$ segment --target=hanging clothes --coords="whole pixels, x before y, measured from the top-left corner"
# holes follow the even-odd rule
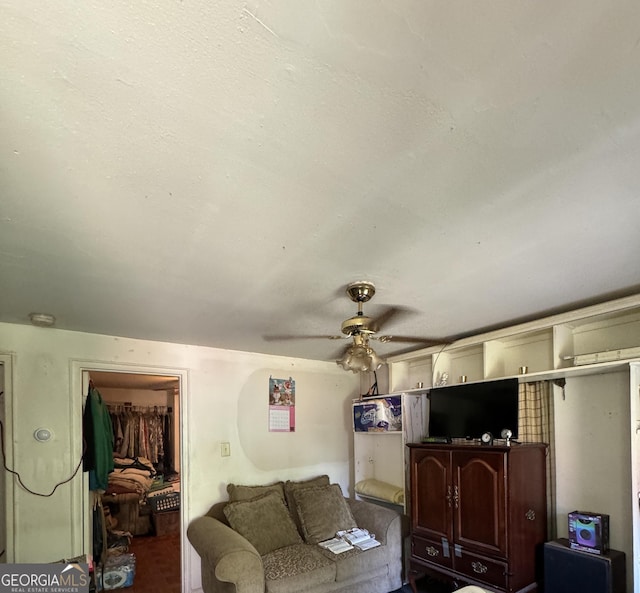
[[[122,446],[124,438],[124,435],[121,422],[120,420],[120,416],[116,414],[110,413],[112,423],[113,427],[114,439],[114,451],[118,451]]]
[[[93,502],[92,523],[92,534],[93,556],[96,562],[100,565],[105,563],[107,552],[107,540],[106,525],[103,508],[100,496],[96,496]]]
[[[146,416],[147,428],[147,434],[150,457],[154,463],[160,463],[164,458],[164,451],[163,418],[167,415],[163,413],[159,413],[155,407],[152,413],[151,409]]]
[[[129,409],[119,415],[120,422],[122,427],[123,435],[122,443],[117,451],[120,457],[135,457],[134,448],[134,424],[132,415]]]
[[[90,383],[83,416],[84,439],[86,444],[83,470],[89,472],[89,490],[106,490],[108,483],[108,475],[113,469],[113,453],[114,439],[113,428],[109,411],[98,390]]]
[[[150,453],[148,445],[147,428],[147,424],[146,420],[145,415],[141,414],[138,416],[137,449],[137,456],[141,456],[150,459]],[[154,461],[152,458],[151,460],[153,463]]]
[[[161,464],[164,472],[173,463],[167,463],[167,455],[171,450],[171,432],[165,428],[171,424],[171,408],[160,406],[137,407],[128,405],[110,404],[109,406],[114,433],[114,451],[119,457],[134,458],[142,457],[151,461],[155,466]]]
[[[163,450],[164,454],[162,459],[164,472],[168,474],[172,473],[174,469],[173,462],[173,428],[172,424],[173,416],[168,414],[163,415],[162,434]]]

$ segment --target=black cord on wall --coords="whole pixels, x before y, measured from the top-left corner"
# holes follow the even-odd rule
[[[30,489],[24,483],[19,473],[11,469],[7,466],[5,449],[4,428],[3,422],[0,419],[0,448],[2,456],[2,464],[4,469],[9,473],[16,476],[18,483],[28,492],[34,495],[44,497],[50,497],[54,494],[58,487],[71,481],[77,474],[82,464],[86,447],[86,443],[83,443],[83,451],[77,466],[70,477],[56,484],[50,493],[40,493]],[[6,554],[6,548],[0,551],[0,559]],[[4,395],[4,391],[0,391],[0,398]]]
[[[58,487],[71,481],[77,474],[82,464],[83,459],[86,447],[87,446],[83,445],[83,451],[79,461],[74,471],[70,477],[56,484],[50,493],[42,493],[32,490],[25,485],[19,473],[9,468],[7,465],[5,449],[4,432],[4,427],[2,421],[0,421],[0,447],[2,455],[3,468],[9,473],[16,476],[18,482],[24,490],[34,495],[44,497],[50,497],[54,494]],[[0,392],[0,397],[2,396],[4,392]]]

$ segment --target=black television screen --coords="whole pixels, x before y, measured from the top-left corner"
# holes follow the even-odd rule
[[[513,438],[517,438],[518,420],[518,378],[493,381],[461,384],[434,388],[430,390],[428,397],[430,403],[428,428],[429,436],[478,439],[484,432],[489,432],[496,438],[500,438],[502,430],[506,428],[511,429]]]

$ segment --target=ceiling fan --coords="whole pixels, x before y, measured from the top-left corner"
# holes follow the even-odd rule
[[[426,347],[432,345],[448,343],[448,340],[400,336],[394,335],[375,335],[393,318],[407,310],[400,307],[389,307],[381,314],[375,318],[364,315],[363,304],[369,302],[376,292],[374,284],[367,281],[358,281],[348,284],[346,292],[350,299],[358,305],[357,314],[343,321],[341,325],[342,335],[314,336],[279,336],[265,337],[269,340],[282,339],[309,338],[352,339],[352,344],[346,347],[342,357],[335,362],[346,370],[354,372],[376,371],[384,362],[375,352],[368,342],[374,339],[382,343],[393,342],[407,342],[421,344]]]

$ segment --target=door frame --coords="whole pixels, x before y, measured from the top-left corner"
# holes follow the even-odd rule
[[[638,556],[640,551],[640,429],[640,362],[631,362],[630,367],[630,430],[631,452],[631,477],[632,481],[631,496],[632,522],[632,551],[631,558],[627,557],[627,570],[632,572],[633,593],[640,593],[640,560]]]
[[[0,389],[4,391],[4,395],[0,399],[0,404],[3,408],[2,416],[4,437],[4,447],[7,467],[13,469],[15,466],[13,454],[13,428],[14,424],[13,409],[13,384],[14,354],[2,353],[0,357],[0,363],[3,367],[3,385],[0,385]],[[4,556],[0,557],[0,563],[12,563],[16,560],[14,553],[15,549],[14,540],[16,531],[14,523],[15,519],[14,514],[15,481],[11,475],[0,468],[4,475],[4,479],[2,496],[3,500],[0,504],[0,512],[2,516],[0,523],[0,529],[4,529],[4,538],[0,545],[0,553],[4,547]]]
[[[186,539],[187,505],[183,503],[188,500],[189,468],[189,444],[187,440],[189,415],[187,410],[189,369],[182,368],[75,359],[71,360],[70,373],[74,415],[71,421],[73,450],[83,450],[82,425],[82,412],[86,394],[83,389],[83,377],[85,372],[98,371],[106,372],[153,375],[175,375],[179,381],[180,472],[180,484],[181,498],[180,513],[181,569],[182,591],[188,591],[188,577],[191,573],[190,558]],[[88,474],[84,471],[82,477],[73,480],[72,499],[78,503],[73,506],[77,511],[73,536],[74,540],[81,541],[83,554],[91,551],[91,527],[87,510],[90,503],[88,481]]]

